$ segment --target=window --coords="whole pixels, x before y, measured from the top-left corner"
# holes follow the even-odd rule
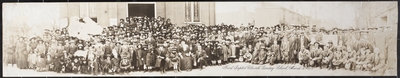
[[[198,23],[200,22],[200,18],[199,7],[198,2],[186,2],[185,5],[185,22],[188,23]]]

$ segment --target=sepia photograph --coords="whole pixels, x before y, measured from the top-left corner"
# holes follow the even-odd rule
[[[389,1],[371,2],[356,1],[352,2],[72,2],[50,3],[3,3],[2,17],[3,27],[3,53],[3,77],[87,77],[110,76],[114,77],[139,76],[397,76],[397,56],[398,8],[397,1]]]

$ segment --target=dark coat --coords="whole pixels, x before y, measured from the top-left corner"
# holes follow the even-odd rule
[[[68,51],[67,49],[68,53],[74,54],[76,51],[77,53],[78,47],[79,46],[72,44],[69,46],[69,50]]]
[[[145,52],[141,49],[137,49],[135,53],[136,53],[136,58],[137,62],[136,60],[136,66],[140,66],[144,64],[144,60],[141,59],[144,59],[145,55],[146,57],[146,53],[143,53]]]
[[[155,50],[154,49],[151,49],[147,50],[146,54],[147,52],[145,59],[145,63],[143,63],[147,66],[154,66],[155,59],[156,57]],[[151,51],[152,51],[152,52],[151,53]]]
[[[17,42],[15,48],[15,50],[14,50],[16,53],[18,60],[17,59],[17,64],[18,68],[26,68],[28,67],[28,63],[27,58],[29,52],[27,51],[27,47],[25,43],[23,42]]]
[[[166,60],[166,55],[168,52],[167,48],[165,47],[161,48],[158,48],[157,50],[156,57],[157,59],[156,60],[155,67],[162,67],[166,65],[166,63],[165,65],[166,61],[165,58]]]

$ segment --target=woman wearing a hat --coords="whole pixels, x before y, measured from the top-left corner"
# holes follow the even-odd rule
[[[145,47],[144,50],[146,55],[144,61],[145,59],[144,65],[145,71],[144,72],[148,71],[151,72],[152,72],[154,65],[156,57],[155,50],[152,45],[145,45],[149,47]]]
[[[23,69],[27,69],[28,67],[27,61],[27,57],[29,53],[27,49],[28,45],[27,47],[26,44],[23,39],[22,36],[20,39],[19,37],[19,41],[15,44],[15,50],[14,50],[16,54],[16,56],[18,60],[17,59],[17,64],[18,68]]]
[[[36,49],[37,45],[38,45],[37,40],[37,39],[38,38],[34,37],[32,39],[31,37],[29,44],[28,42],[29,46],[27,47],[31,47],[27,50],[31,52],[35,49]]]
[[[129,69],[131,66],[131,52],[127,51],[128,48],[125,44],[122,49],[120,49],[124,51],[121,51],[121,63],[120,64],[121,72],[125,73],[129,73],[130,72]]]
[[[142,44],[138,44],[136,50],[135,48],[135,52],[134,52],[136,56],[134,57],[136,58],[132,58],[136,61],[135,62],[134,64],[136,65],[134,65],[136,69],[141,70],[139,69],[143,69],[144,61],[144,56],[146,56],[146,55],[143,50]]]
[[[39,58],[38,62],[39,60],[38,64],[38,68],[44,69],[46,66],[45,57],[46,59],[46,47],[44,43],[43,44],[43,40],[39,40],[39,43],[37,47],[38,55],[38,60]],[[40,71],[42,71],[41,69]]]

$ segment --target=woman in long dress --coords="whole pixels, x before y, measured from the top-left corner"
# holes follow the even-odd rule
[[[16,65],[16,58],[17,60],[16,56],[17,58],[16,53],[14,50],[14,47],[7,47],[7,49],[5,50],[7,53],[8,54],[4,57],[8,58],[6,59],[6,63],[5,63],[7,67],[9,65],[7,64],[12,64],[13,67],[15,63]]]
[[[189,51],[190,47],[189,49],[190,46],[185,43],[185,41],[183,41],[182,40],[181,45],[179,51],[181,56],[182,54],[183,58],[179,61],[181,61],[181,69],[185,70],[190,71],[192,67],[192,63],[191,59],[192,59],[190,56],[190,49]]]
[[[18,68],[24,69],[28,68],[27,59],[28,53],[27,49],[28,49],[26,44],[23,39],[24,38],[20,38],[19,40],[20,41],[16,43],[16,47],[15,50],[17,54],[17,59],[18,57],[17,64]]]
[[[134,65],[138,68],[136,69],[139,69],[143,67],[144,60],[143,62],[144,58],[142,57],[145,57],[145,53],[143,51],[141,43],[140,45],[138,45],[136,52],[136,65]]]
[[[154,66],[155,60],[155,51],[153,47],[150,46],[152,45],[149,45],[148,50],[146,48],[144,49],[148,51],[147,52],[146,54],[147,54],[145,58],[145,67],[144,65],[145,69],[145,72],[148,71],[152,72],[151,71]]]

